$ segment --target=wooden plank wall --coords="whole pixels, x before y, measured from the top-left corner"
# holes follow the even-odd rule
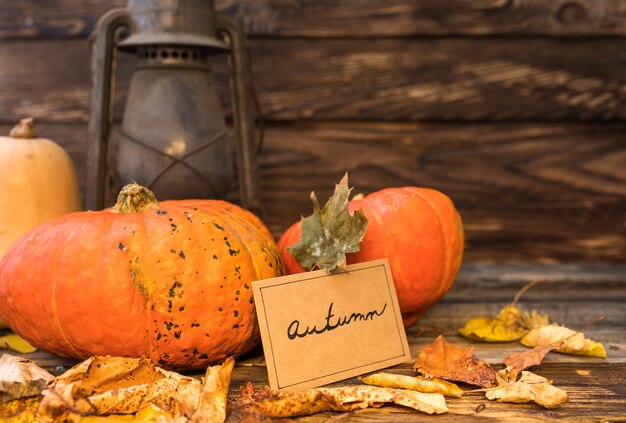
[[[368,193],[387,186],[422,185],[448,192],[460,210],[467,232],[466,262],[626,262],[626,0],[217,0],[218,10],[236,18],[248,33],[252,56],[254,80],[266,122],[265,144],[261,158],[261,185],[268,223],[276,236],[309,208],[308,192],[313,189],[324,198],[347,169],[357,191]],[[62,143],[72,155],[80,174],[84,175],[89,96],[89,60],[88,37],[99,14],[110,6],[126,4],[124,0],[0,0],[0,132],[5,133],[20,116],[33,115],[41,122],[39,132]],[[132,57],[122,58],[116,111],[121,109],[133,64]],[[224,61],[216,60],[215,72],[222,96],[228,104]]]

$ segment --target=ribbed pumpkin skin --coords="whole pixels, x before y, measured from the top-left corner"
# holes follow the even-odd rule
[[[20,238],[7,252],[0,264],[0,315],[14,331],[40,349],[60,355],[83,359],[92,355],[146,356],[165,366],[180,369],[200,368],[231,355],[238,355],[252,349],[260,341],[251,288],[251,281],[283,275],[283,267],[279,253],[270,233],[254,215],[232,204],[217,200],[161,201],[160,209],[138,213],[116,214],[109,211],[72,213],[42,224]]]
[[[385,258],[389,259],[390,265],[405,326],[410,326],[446,293],[452,285],[461,265],[464,243],[464,236],[462,222],[452,202],[445,194],[432,189],[412,187],[388,188],[371,194],[360,200],[349,202],[350,212],[362,208],[369,222],[365,236],[361,242],[359,252],[347,255],[347,263],[356,263]],[[301,233],[300,222],[296,222],[284,233],[278,244],[288,274],[305,271],[285,249],[299,240]]]

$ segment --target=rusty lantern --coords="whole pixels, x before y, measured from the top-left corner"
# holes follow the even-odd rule
[[[256,212],[261,211],[258,190],[254,114],[249,71],[249,59],[244,35],[233,20],[214,12],[213,0],[129,0],[128,7],[110,9],[101,16],[94,31],[92,50],[92,88],[87,167],[86,208],[99,210],[108,204],[119,187],[133,181],[149,186],[160,199],[199,198],[224,198],[234,181],[230,135],[209,65],[209,58],[227,51],[234,128],[236,143],[239,192],[242,206]],[[138,63],[130,82],[121,127],[112,141],[111,131],[117,50],[135,53]]]

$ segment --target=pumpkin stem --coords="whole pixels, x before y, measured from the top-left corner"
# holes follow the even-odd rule
[[[128,214],[129,213],[138,213],[155,209],[159,209],[159,205],[153,192],[149,189],[134,182],[123,187],[118,196],[116,204],[113,207],[111,211],[114,213]]]
[[[31,117],[20,120],[16,126],[12,128],[9,135],[13,138],[26,139],[30,139],[37,138],[37,134],[36,130],[34,126],[34,118]]]

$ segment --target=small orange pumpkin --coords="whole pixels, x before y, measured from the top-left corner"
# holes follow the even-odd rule
[[[150,358],[164,366],[180,369],[198,368],[250,350],[259,342],[259,334],[252,294],[251,281],[282,275],[283,267],[279,253],[270,233],[257,217],[235,205],[220,200],[188,200],[156,202],[149,190],[134,184],[124,188],[114,209],[69,214],[42,224],[24,235],[8,250],[0,263],[0,315],[14,331],[38,348],[59,355],[83,359],[92,355],[111,355]]]
[[[434,304],[439,301],[452,285],[461,265],[464,243],[464,235],[461,219],[452,202],[445,194],[433,189],[412,187],[382,189],[359,200],[351,200],[348,205],[351,213],[361,208],[368,221],[368,226],[358,252],[346,255],[347,263],[358,263],[388,257],[405,326],[410,326]],[[300,240],[301,232],[300,222],[297,222],[284,232],[278,244],[288,274],[305,271],[286,249]]]

